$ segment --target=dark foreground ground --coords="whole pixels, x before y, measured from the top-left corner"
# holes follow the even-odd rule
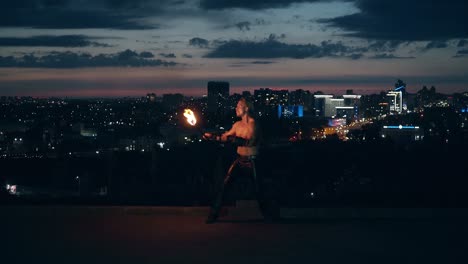
[[[38,206],[34,207],[4,206],[0,208],[1,255],[0,263],[222,263],[468,263],[468,217],[447,217],[377,218],[367,217],[361,218],[339,217],[289,218],[277,223],[265,223],[255,214],[227,214],[220,223],[209,225],[204,224],[206,208],[191,209],[177,208],[166,208],[162,210],[147,210],[139,208],[125,208],[54,207]]]

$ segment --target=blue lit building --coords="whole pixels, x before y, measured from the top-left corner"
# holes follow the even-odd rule
[[[278,104],[277,109],[278,118],[290,118],[299,117],[299,118],[303,117],[303,106],[301,105],[293,105],[285,106],[279,105]]]
[[[418,126],[413,126],[393,125],[388,125],[382,127],[381,134],[382,138],[389,139],[397,143],[406,143],[423,140],[424,136],[424,131]]]

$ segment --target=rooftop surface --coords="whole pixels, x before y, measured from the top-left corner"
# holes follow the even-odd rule
[[[218,223],[208,225],[204,223],[208,207],[117,207],[3,206],[0,212],[0,221],[2,229],[2,263],[243,263],[331,263],[466,263],[468,255],[468,223],[465,209],[440,210],[418,209],[420,213],[405,218],[403,212],[411,211],[394,209],[395,216],[378,216],[375,209],[367,209],[367,216],[352,214],[343,209],[319,210],[282,209],[283,220],[275,223],[265,223],[255,209],[250,207],[236,208],[230,207]],[[427,215],[430,211],[439,213]]]

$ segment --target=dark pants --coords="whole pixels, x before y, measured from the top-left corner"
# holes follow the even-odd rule
[[[216,175],[216,192],[211,214],[218,215],[222,206],[226,189],[233,183],[233,178],[237,176],[240,169],[244,169],[249,170],[249,173],[253,181],[255,193],[262,215],[266,218],[273,218],[275,214],[275,209],[273,205],[273,201],[267,201],[264,191],[264,167],[261,160],[254,156],[238,156],[230,166],[226,174],[223,178]],[[222,161],[218,160],[217,166],[221,166]],[[217,174],[219,173],[219,168],[218,170]]]

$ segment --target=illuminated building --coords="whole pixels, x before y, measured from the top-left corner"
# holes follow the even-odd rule
[[[406,84],[400,81],[396,86],[395,90],[388,91],[387,96],[389,99],[390,112],[392,113],[396,113],[401,114],[405,109],[406,111],[406,102],[403,96],[407,94],[406,91]]]
[[[401,114],[403,111],[403,100],[402,91],[389,91],[387,94],[388,97],[390,97],[390,103],[389,101],[390,108],[390,112],[395,112],[399,114]]]
[[[349,95],[343,95],[342,98],[333,98],[333,95],[314,95],[315,102],[314,107],[315,105],[316,116],[321,117],[345,117],[349,120],[359,119],[359,108],[361,95]]]
[[[285,106],[279,105],[277,106],[278,110],[278,118],[282,118],[282,117],[286,118],[299,117],[303,117],[303,106],[301,105],[295,105]]]
[[[311,95],[310,91],[305,91],[301,89],[299,89],[289,93],[289,105],[301,105],[304,107],[304,111],[309,111],[309,109],[311,106]]]
[[[360,118],[360,107],[361,105],[360,100],[362,96],[361,95],[347,94],[345,95],[343,95],[345,108],[346,107],[351,107],[353,110],[353,112],[348,114],[347,117],[348,120],[356,120]]]
[[[207,106],[208,108],[208,112],[213,113],[224,114],[225,109],[229,95],[229,93],[230,87],[229,82],[222,82],[210,81],[207,86],[208,94],[208,102]]]
[[[156,94],[154,93],[148,93],[146,97],[148,102],[155,102],[156,100]]]
[[[336,116],[337,110],[336,108],[339,107],[343,107],[344,105],[344,99],[340,98],[331,98],[328,100],[326,100],[325,111],[325,117],[331,117]]]
[[[336,110],[335,118],[344,118],[347,120],[351,120],[356,116],[355,113],[355,107],[351,106],[338,106],[335,108]]]
[[[184,97],[182,94],[177,94],[179,93],[175,94],[163,94],[162,99],[162,104],[164,108],[172,111],[176,109],[182,104]]]
[[[289,105],[289,94],[288,90],[272,90],[268,88],[261,88],[254,91],[254,97],[253,97],[255,108],[259,116],[266,115],[275,115],[275,110],[276,112],[279,106],[285,106]],[[282,108],[283,110],[286,108]]]
[[[97,131],[95,129],[91,128],[86,128],[82,127],[80,131],[80,135],[84,137],[95,137],[93,138],[97,137]]]
[[[418,126],[413,126],[393,125],[389,125],[387,126],[383,126],[381,133],[382,138],[389,139],[390,139],[398,143],[404,143],[422,140],[424,137],[424,133],[422,129]]]
[[[288,105],[289,99],[289,94],[288,90],[272,90],[268,88],[261,88],[258,90],[254,90],[254,103],[258,106],[262,107],[263,106],[269,106]]]
[[[324,117],[325,115],[325,110],[327,103],[333,96],[334,95],[314,95],[314,101],[315,115],[318,117]]]

